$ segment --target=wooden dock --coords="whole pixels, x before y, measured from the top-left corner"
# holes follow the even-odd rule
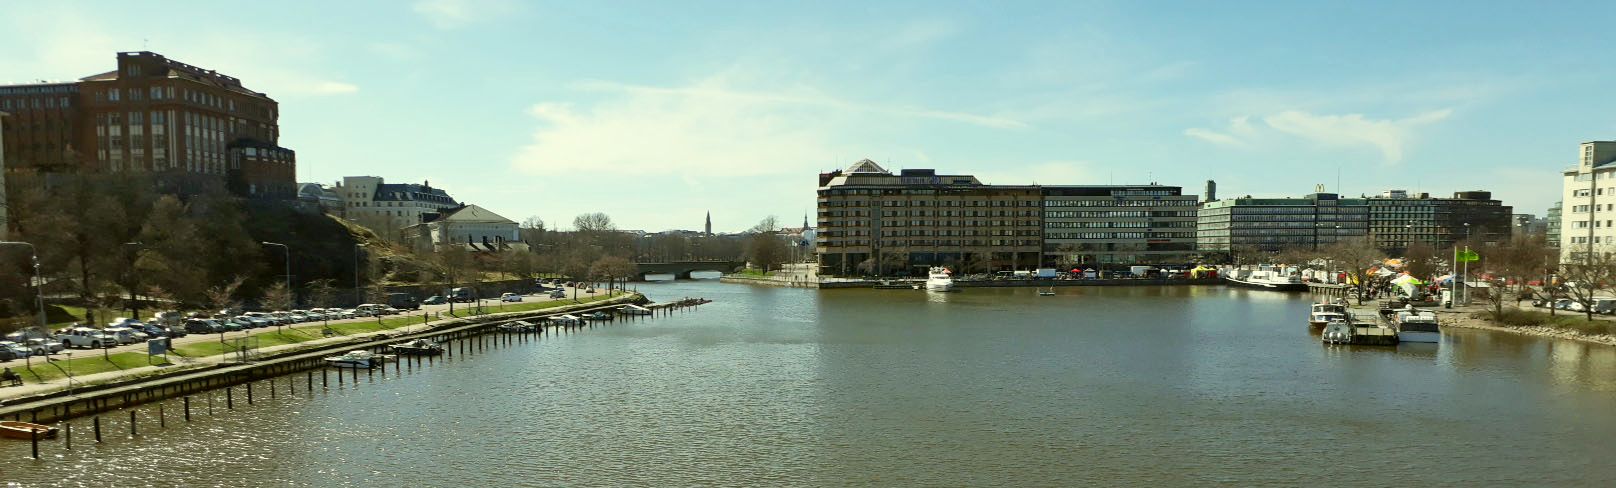
[[[488,319],[473,318],[459,324],[449,324],[413,333],[381,332],[315,348],[288,352],[241,364],[224,364],[196,371],[79,388],[70,393],[62,391],[12,401],[0,409],[0,419],[24,420],[39,423],[63,421],[83,416],[95,416],[99,426],[101,412],[130,408],[131,426],[136,414],[133,407],[169,399],[185,398],[185,420],[190,418],[190,395],[225,388],[227,409],[234,409],[236,387],[245,385],[245,398],[250,405],[253,401],[253,384],[266,384],[272,398],[279,382],[285,391],[292,392],[301,387],[313,391],[317,375],[322,388],[335,381],[340,387],[348,374],[356,384],[361,373],[359,369],[328,368],[325,358],[355,349],[385,354],[389,345],[416,339],[428,339],[445,346],[445,356],[440,359],[418,356],[403,358],[391,364],[396,375],[405,364],[413,367],[475,355],[489,348],[537,340],[531,336],[568,333],[581,329],[605,325],[588,322],[561,326],[544,319],[554,316],[601,311],[611,312],[631,302],[615,302],[563,310]],[[712,302],[706,299],[689,298],[678,301],[648,305],[657,315],[673,313]],[[524,333],[503,330],[499,326],[522,320],[537,320],[548,325]],[[387,376],[387,364],[364,372],[366,377]],[[637,316],[625,315],[627,321]],[[294,373],[307,373],[300,378]]]

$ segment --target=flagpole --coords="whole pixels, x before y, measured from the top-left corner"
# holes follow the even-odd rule
[[[1459,267],[1458,260],[1458,247],[1456,244],[1453,249],[1453,259],[1451,263],[1452,268],[1450,272],[1453,282],[1450,286],[1450,292],[1449,303],[1450,307],[1457,304],[1453,303],[1458,300],[1459,287],[1460,283],[1457,276]]]
[[[1464,274],[1467,279],[1468,273],[1468,265],[1469,261],[1470,251],[1467,244],[1465,250],[1466,260],[1464,266]],[[1466,285],[1463,289],[1463,302],[1468,305],[1468,284],[1466,281]]]

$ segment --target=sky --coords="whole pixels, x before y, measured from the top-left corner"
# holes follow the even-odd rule
[[[692,1],[528,2],[509,0],[99,2],[0,0],[0,83],[67,80],[114,69],[116,52],[146,50],[234,76],[280,102],[282,145],[298,151],[298,181],[330,183],[351,175],[377,175],[391,182],[424,182],[519,222],[533,215],[563,230],[581,212],[607,212],[625,230],[699,229],[710,210],[716,231],[742,231],[770,214],[791,226],[813,211],[817,175],[869,157],[889,169],[931,168],[999,184],[1168,184],[1201,195],[1205,180],[1217,180],[1219,196],[1302,196],[1318,186],[1352,196],[1397,188],[1446,196],[1461,190],[1489,190],[1518,213],[1542,214],[1560,195],[1560,169],[1574,165],[1580,141],[1616,139],[1616,63],[1610,63],[1610,29],[1576,21],[1616,15],[1610,2],[720,2]]]

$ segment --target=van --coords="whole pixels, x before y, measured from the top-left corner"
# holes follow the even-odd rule
[[[450,291],[449,300],[456,302],[473,302],[476,298],[472,289],[465,287],[458,287],[460,288],[455,288]]]
[[[414,296],[406,293],[389,293],[387,296],[387,301],[386,305],[393,308],[403,310],[414,310],[419,309],[420,305],[417,301]]]

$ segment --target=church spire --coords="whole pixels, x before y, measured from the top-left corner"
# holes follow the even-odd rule
[[[705,229],[705,235],[709,236],[713,235],[712,231],[712,227],[711,214],[709,210],[706,214]]]

